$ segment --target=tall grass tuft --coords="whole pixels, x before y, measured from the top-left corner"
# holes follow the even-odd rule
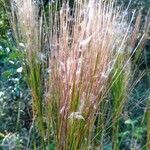
[[[69,1],[63,1],[62,4],[58,1],[55,3],[49,3],[49,12],[42,11],[41,16],[38,16],[39,12],[37,5],[31,0],[14,0],[12,3],[12,24],[15,33],[19,37],[18,41],[25,43],[25,58],[24,62],[28,83],[31,90],[33,111],[33,117],[42,139],[42,148],[45,149],[49,144],[54,143],[56,150],[66,150],[70,149],[75,150],[82,150],[98,148],[102,149],[104,142],[107,129],[112,130],[112,134],[110,134],[112,141],[113,149],[118,150],[118,145],[119,119],[123,111],[124,105],[127,99],[127,95],[131,73],[131,57],[136,50],[133,46],[132,39],[135,43],[136,37],[132,36],[135,11],[130,19],[126,16],[127,10],[124,12],[120,6],[119,8],[114,0],[107,1],[99,0],[100,1],[92,0],[75,0],[73,8],[69,8]]]
[[[44,131],[43,118],[43,96],[44,92],[43,81],[43,72],[42,74],[43,68],[42,70],[43,66],[40,55],[42,52],[42,24],[38,17],[38,6],[34,5],[32,0],[15,0],[11,2],[12,15],[12,19],[11,20],[15,35],[17,38],[18,42],[24,43],[25,47],[24,59],[23,66],[24,64],[24,69],[26,73],[26,78],[29,86],[31,90],[32,101],[33,121],[35,119],[41,135],[43,139],[45,135]]]

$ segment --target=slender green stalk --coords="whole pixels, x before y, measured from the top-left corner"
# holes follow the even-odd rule
[[[129,86],[128,84],[130,75],[130,63],[123,71],[124,63],[124,53],[123,53],[118,56],[114,69],[114,73],[112,81],[115,81],[112,86],[112,103],[113,113],[112,117],[113,121],[112,130],[112,136],[113,148],[114,150],[118,150],[119,149],[118,145],[119,146],[118,136],[119,132],[119,120],[120,116],[123,111],[123,108],[127,98],[127,94]],[[127,55],[126,53],[126,57],[128,57]]]

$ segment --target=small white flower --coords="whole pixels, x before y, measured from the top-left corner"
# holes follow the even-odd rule
[[[17,72],[20,73],[23,71],[23,67],[21,67],[17,69]]]
[[[17,82],[19,81],[19,78],[14,78],[13,80]]]
[[[10,50],[10,49],[7,47],[6,49],[9,54]]]
[[[81,120],[85,120],[84,117],[83,117],[81,112],[72,112],[69,117],[72,121],[74,119]]]
[[[24,48],[25,46],[23,43],[19,43],[19,46]]]
[[[10,60],[9,63],[14,64],[16,64],[14,62]]]
[[[125,124],[133,124],[133,121],[130,119],[129,119],[125,121]]]

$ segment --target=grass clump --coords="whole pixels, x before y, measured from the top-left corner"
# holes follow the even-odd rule
[[[123,111],[124,105],[126,102],[129,89],[132,70],[131,67],[131,58],[136,51],[133,46],[133,42],[138,38],[133,33],[134,14],[128,21],[127,10],[124,12],[113,0],[107,1],[101,1],[90,0],[86,1],[78,0],[74,2],[73,8],[69,8],[69,1],[49,3],[48,13],[43,11],[39,17],[39,10],[36,4],[31,0],[22,1],[18,0],[14,0],[11,4],[12,13],[12,17],[11,21],[13,29],[18,41],[24,42],[25,48],[24,63],[28,84],[31,90],[33,111],[33,118],[42,140],[41,149],[46,149],[47,146],[54,142],[56,150],[75,150],[98,149],[102,149],[105,141],[107,137],[111,136],[111,140],[107,143],[111,143],[114,150],[119,148],[118,136],[119,124],[119,119]],[[111,129],[112,133],[108,133]]]

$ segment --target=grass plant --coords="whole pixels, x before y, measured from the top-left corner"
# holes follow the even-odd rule
[[[43,9],[41,16],[38,16],[39,10],[32,0],[15,0],[11,2],[12,8],[12,17],[11,21],[15,34],[19,36],[18,41],[23,42],[25,46],[24,68],[26,73],[28,84],[31,90],[33,111],[33,118],[41,136],[42,142],[40,149],[45,149],[53,142],[56,150],[77,150],[102,149],[106,138],[107,129],[112,130],[111,138],[112,147],[115,150],[119,149],[118,145],[119,119],[123,111],[124,106],[127,100],[127,95],[129,90],[131,74],[131,58],[136,49],[134,49],[133,44],[136,40],[137,36],[133,35],[134,12],[132,17],[128,21],[127,10],[123,11],[114,0],[107,1],[85,0],[75,0],[73,8],[69,8],[69,1],[49,3],[49,11],[45,13]],[[37,149],[35,144],[34,149]]]

